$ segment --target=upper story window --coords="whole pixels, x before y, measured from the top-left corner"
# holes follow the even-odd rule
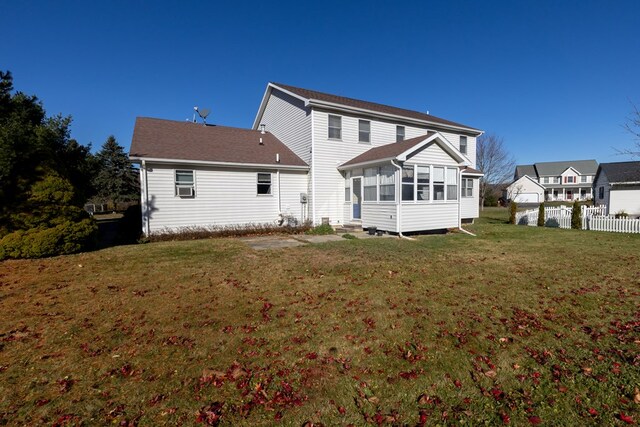
[[[548,177],[544,177],[543,179],[543,183],[548,184],[549,184],[550,178]]]
[[[588,176],[584,175],[583,174],[580,178],[580,182],[583,183],[587,183],[588,181]]]
[[[433,192],[434,200],[445,200],[445,167],[433,167]]]
[[[576,183],[576,177],[574,176],[566,176],[565,179],[565,183],[569,184]]]
[[[359,120],[358,124],[359,136],[359,142],[366,142],[366,143],[370,142],[370,121],[364,120]]]
[[[271,173],[257,173],[257,195],[272,195],[271,189],[272,185],[272,177]]]
[[[604,186],[600,186],[598,190],[598,198],[600,199],[604,199]]]
[[[396,142],[399,142],[404,140],[405,138],[405,127],[403,126],[398,126],[400,125],[396,126]]]
[[[328,139],[341,139],[341,135],[342,125],[341,116],[329,115],[328,120]]]
[[[464,154],[467,154],[467,137],[465,136],[460,136],[460,152]]]
[[[194,180],[194,170],[175,170],[175,195],[181,197],[195,197]]]

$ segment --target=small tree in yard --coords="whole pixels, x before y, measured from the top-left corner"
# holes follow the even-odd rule
[[[509,223],[512,224],[516,224],[517,202],[511,201],[510,206],[510,216]]]
[[[105,202],[113,204],[115,206],[118,202],[136,200],[139,196],[139,185],[138,176],[131,163],[123,147],[118,144],[114,136],[109,136],[107,140],[96,155],[96,159],[98,163],[98,172],[95,176],[93,181],[94,185],[97,190],[97,195],[96,199],[103,203]]]
[[[582,227],[582,219],[581,208],[579,203],[576,199],[573,204],[572,211],[571,224],[571,228],[580,230]]]
[[[542,227],[544,227],[545,223],[545,210],[544,203],[541,203],[539,206],[538,218],[537,222],[537,226]]]

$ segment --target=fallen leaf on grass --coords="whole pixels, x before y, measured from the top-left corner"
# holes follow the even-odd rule
[[[635,424],[635,422],[632,416],[629,416],[621,412],[619,415],[620,420],[628,424]]]
[[[634,403],[639,404],[640,404],[640,390],[637,388],[635,388],[634,399]]]
[[[490,378],[495,378],[497,374],[495,371],[491,370],[484,373],[485,375],[486,376]]]

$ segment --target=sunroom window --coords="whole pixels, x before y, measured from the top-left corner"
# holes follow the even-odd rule
[[[453,168],[447,168],[447,200],[457,200],[457,182],[458,170]]]
[[[413,165],[409,166],[404,166],[402,169],[402,201],[410,201],[414,200],[414,166]]]
[[[378,168],[369,168],[364,170],[363,186],[364,192],[363,201],[377,201],[377,172]]]
[[[433,186],[434,200],[445,200],[445,167],[433,167]]]
[[[430,181],[430,166],[417,166],[417,200],[430,200],[430,193],[429,189]]]
[[[380,167],[379,173],[380,177],[380,201],[395,201],[395,168],[390,165],[386,166]]]

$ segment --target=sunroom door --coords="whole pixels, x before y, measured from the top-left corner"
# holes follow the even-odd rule
[[[352,220],[361,220],[361,204],[362,196],[361,198],[362,188],[362,178],[352,178]]]

